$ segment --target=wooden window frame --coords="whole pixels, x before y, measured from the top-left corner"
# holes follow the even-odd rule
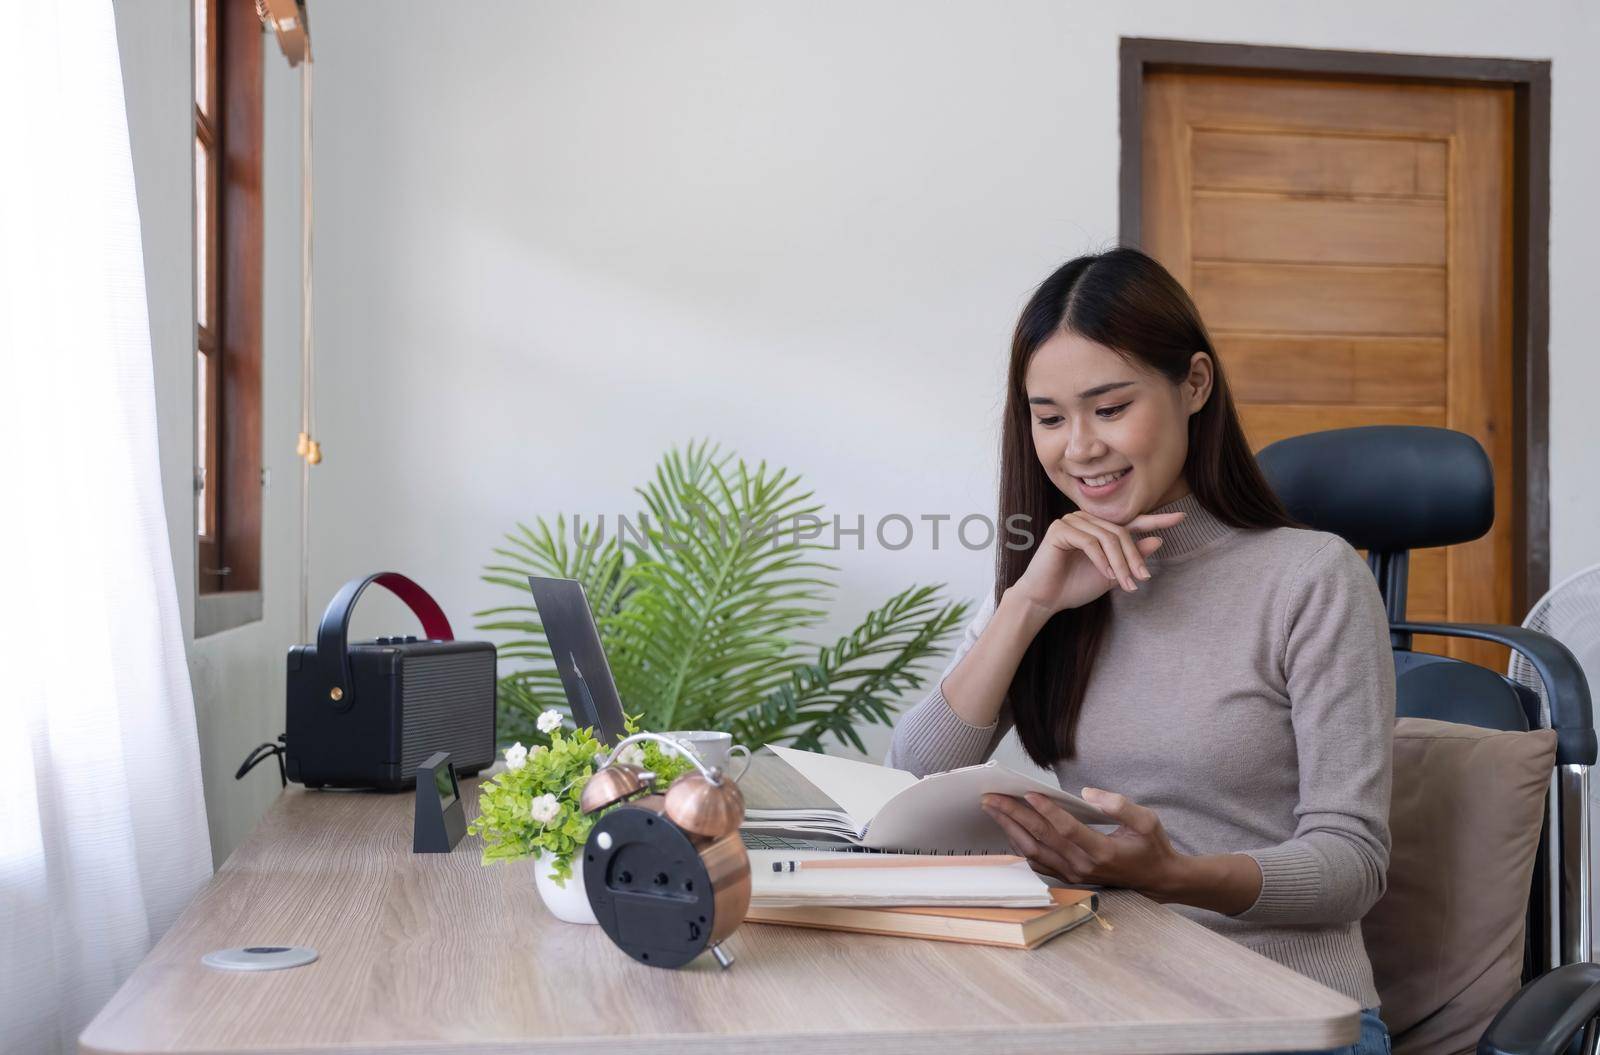
[[[1142,234],[1142,141],[1144,75],[1151,70],[1250,73],[1273,76],[1329,76],[1351,79],[1411,80],[1444,84],[1503,85],[1514,90],[1513,167],[1512,353],[1516,389],[1513,396],[1516,473],[1512,495],[1513,609],[1524,612],[1548,590],[1550,574],[1548,288],[1551,98],[1551,65],[1549,61],[1329,50],[1147,38],[1121,38],[1119,52],[1120,139],[1119,238],[1123,244],[1139,246]]]
[[[263,133],[262,28],[252,0],[196,0],[207,8],[206,27],[213,36],[207,41],[212,59],[206,81],[212,97],[194,101],[194,148],[205,142],[211,163],[205,193],[196,185],[196,253],[206,236],[207,283],[203,291],[196,281],[196,464],[205,481],[205,508],[197,504],[196,547],[197,635],[260,618],[262,491],[262,179]]]

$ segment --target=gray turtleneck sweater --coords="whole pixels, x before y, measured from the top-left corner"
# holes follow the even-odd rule
[[[1374,577],[1356,551],[1336,535],[1300,529],[1237,530],[1218,521],[1191,495],[1151,512],[1184,511],[1187,515],[1148,563],[1153,576],[1133,593],[1112,589],[1112,615],[1091,673],[1076,731],[1077,757],[1054,765],[1061,787],[1076,793],[1087,785],[1118,792],[1158,812],[1176,850],[1187,854],[1246,853],[1259,864],[1264,882],[1256,904],[1234,916],[1174,904],[1177,911],[1372,1008],[1379,1003],[1358,922],[1385,890],[1395,685],[1386,616]],[[982,762],[1013,724],[1005,704],[995,725],[974,727],[957,716],[942,695],[942,681],[976,642],[996,608],[992,595],[976,616],[934,690],[900,718],[885,764],[921,775]]]

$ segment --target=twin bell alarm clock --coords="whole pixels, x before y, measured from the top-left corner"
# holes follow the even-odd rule
[[[733,959],[719,944],[741,924],[750,905],[751,885],[749,857],[739,833],[745,810],[743,796],[734,780],[715,767],[706,767],[689,747],[660,734],[638,733],[618,741],[581,793],[580,808],[587,815],[615,806],[596,820],[583,849],[583,877],[588,900],[603,931],[630,957],[649,966],[678,968],[708,949],[724,969]],[[648,738],[685,754],[696,768],[677,777],[663,794],[655,789],[656,773],[615,760],[624,747]]]

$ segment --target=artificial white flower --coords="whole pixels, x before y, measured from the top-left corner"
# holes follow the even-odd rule
[[[562,715],[556,709],[548,709],[537,718],[537,728],[541,733],[549,734],[562,727],[563,721]]]
[[[522,743],[518,742],[505,750],[505,758],[508,770],[513,771],[518,770],[525,765],[528,752]]]
[[[638,744],[631,744],[626,746],[618,753],[616,760],[620,763],[642,767],[646,763],[643,751]]]
[[[542,825],[547,824],[558,816],[561,810],[561,805],[554,794],[547,793],[533,799],[530,808],[530,814],[533,820]]]

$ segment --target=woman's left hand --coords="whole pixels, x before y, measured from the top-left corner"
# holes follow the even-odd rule
[[[1023,799],[1003,794],[983,795],[982,807],[1002,826],[1015,853],[1027,857],[1039,868],[1069,883],[1130,888],[1158,900],[1166,900],[1174,892],[1186,857],[1173,848],[1156,812],[1118,794],[1086,787],[1082,797],[1119,823],[1115,831],[1105,835],[1085,825],[1048,797],[1030,792]]]

